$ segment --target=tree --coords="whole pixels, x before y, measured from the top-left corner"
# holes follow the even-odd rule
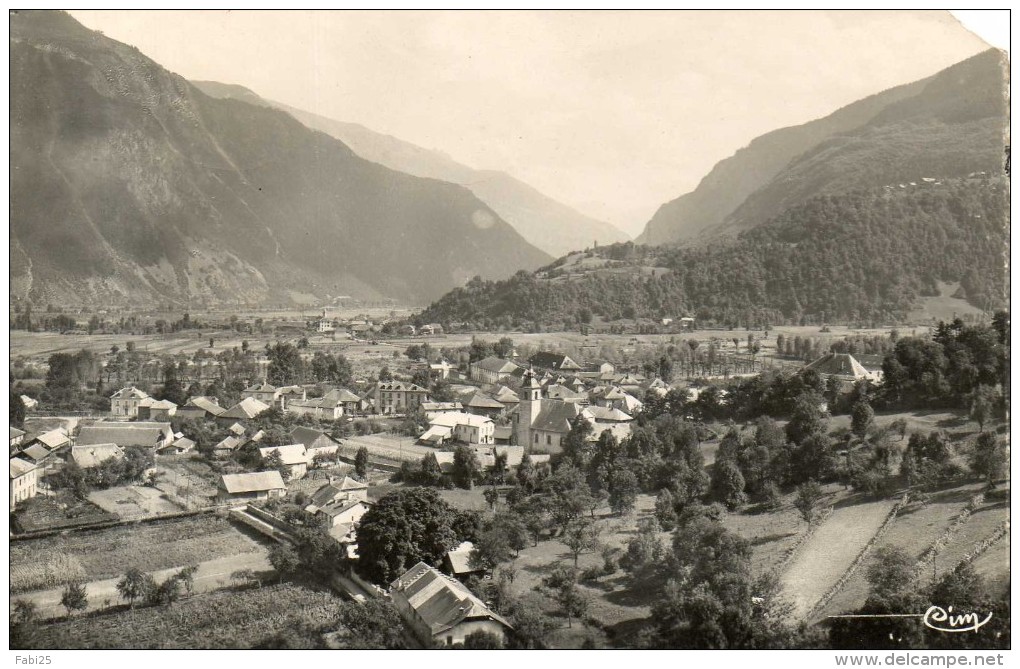
[[[367,577],[377,583],[388,583],[419,561],[438,566],[447,552],[457,545],[458,538],[453,528],[454,511],[432,488],[405,488],[384,496],[363,516],[358,530],[359,568]]]
[[[610,479],[611,483],[608,498],[608,502],[612,511],[617,514],[624,514],[633,510],[640,488],[637,476],[630,469],[617,469],[611,475]]]
[[[492,487],[486,488],[483,495],[487,504],[489,504],[491,510],[495,511],[495,506],[499,499],[499,492],[493,485]]]
[[[874,411],[866,401],[862,400],[854,404],[851,414],[851,432],[860,439],[864,439],[874,420]]]
[[[193,594],[194,588],[194,577],[198,570],[198,565],[190,565],[183,568],[174,576],[184,588],[189,597]]]
[[[146,574],[137,568],[131,568],[123,576],[116,586],[121,598],[127,600],[131,608],[134,608],[135,601],[140,598],[144,597],[147,583]]]
[[[518,484],[526,491],[532,491],[536,482],[536,470],[529,454],[525,453],[522,458],[521,462],[517,469],[516,476]]]
[[[261,582],[254,570],[250,569],[239,569],[241,570],[236,570],[230,574],[230,579],[243,586],[256,585],[257,587],[261,587]]]
[[[571,522],[567,527],[560,540],[569,548],[573,556],[575,569],[577,568],[579,556],[582,552],[593,550],[597,547],[597,542],[595,532],[595,525],[590,519],[584,518],[580,518]]]
[[[287,544],[282,544],[273,548],[270,552],[268,558],[270,563],[279,576],[280,581],[297,573],[301,563],[300,557],[293,547]]]
[[[993,415],[997,397],[994,388],[986,385],[980,385],[975,388],[972,394],[970,409],[970,419],[978,423],[980,432],[983,432],[985,424],[990,420]]]
[[[355,457],[355,462],[354,464],[356,476],[363,480],[367,478],[369,459],[369,452],[366,446],[362,446],[358,448]]]
[[[655,517],[663,531],[672,531],[676,525],[677,517],[675,506],[675,502],[672,495],[668,489],[664,488],[659,493],[656,499],[655,506]]]
[[[352,649],[406,649],[405,634],[405,626],[399,614],[391,602],[371,598],[364,602],[343,602],[339,604],[338,619],[342,629],[347,631],[344,641],[345,647]]]
[[[277,342],[267,348],[267,355],[269,359],[269,365],[267,369],[267,382],[277,386],[295,384],[303,381],[305,363],[298,349],[293,344]]]
[[[85,584],[78,582],[67,583],[62,592],[60,603],[67,611],[68,618],[76,611],[84,611],[88,605],[88,596]]]
[[[546,649],[546,640],[557,624],[543,613],[543,602],[533,593],[518,600],[510,600],[504,608],[512,627],[508,634],[508,642],[510,647],[516,649]]]
[[[588,610],[590,603],[589,598],[579,590],[575,581],[571,579],[565,581],[556,593],[556,599],[568,621],[568,627],[572,627],[572,619],[582,617]]]
[[[722,503],[731,511],[738,509],[746,503],[747,499],[744,489],[745,481],[739,467],[735,461],[730,459],[725,459],[714,464],[712,475],[711,490],[712,498]]]
[[[291,469],[289,465],[284,464],[280,450],[278,448],[274,448],[261,458],[262,462],[261,464],[264,471],[275,470],[279,472],[285,481],[289,479],[291,473]]]
[[[20,650],[31,650],[39,647],[40,636],[39,631],[40,627],[37,620],[38,612],[36,605],[29,600],[19,599],[14,602],[9,620],[9,641],[11,649]]]
[[[474,482],[480,477],[481,471],[481,467],[477,457],[472,449],[468,445],[457,445],[454,451],[453,463],[451,473],[451,477],[456,485],[469,490],[472,489]]]
[[[10,399],[9,403],[10,409],[10,425],[20,429],[24,427],[26,412],[26,408],[19,394],[14,391],[13,387],[9,388]]]
[[[826,432],[826,412],[821,408],[823,400],[818,394],[811,391],[807,391],[798,396],[794,404],[794,408],[789,422],[786,427],[787,438],[795,444],[800,445],[808,436]]]
[[[1004,441],[991,432],[981,432],[975,441],[971,455],[970,462],[971,470],[977,475],[987,480],[989,487],[993,487],[996,480],[1001,478],[1008,472],[1009,462],[1009,456],[1008,449]]]
[[[157,585],[153,581],[148,589],[146,596],[146,601],[149,605],[156,606],[170,606],[180,598],[182,584],[177,575],[172,575]],[[235,580],[242,577],[246,580],[257,580],[255,574],[250,570],[242,570],[249,573],[243,577],[238,576],[239,572],[235,572],[232,576]]]
[[[810,480],[798,486],[794,502],[794,505],[798,510],[805,521],[809,524],[813,522],[816,516],[817,505],[823,496],[823,491],[816,481]]]

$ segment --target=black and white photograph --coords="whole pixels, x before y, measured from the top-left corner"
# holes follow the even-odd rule
[[[769,655],[796,666],[1007,666],[1011,647],[1010,300],[1010,63],[1007,10],[785,10],[9,9],[9,666],[222,666],[233,657],[265,667],[329,656],[187,653],[166,651],[619,650],[660,666],[754,663]],[[970,22],[990,17],[1006,25],[1005,42],[975,32]],[[546,667],[572,661],[572,652],[536,655]],[[749,655],[646,652],[756,650]],[[377,663],[388,655],[339,656]]]

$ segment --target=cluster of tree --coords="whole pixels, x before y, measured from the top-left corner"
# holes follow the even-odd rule
[[[915,572],[916,559],[898,547],[884,547],[877,551],[867,570],[870,592],[865,604],[853,613],[872,617],[836,619],[830,627],[828,643],[834,649],[929,649],[936,650],[1009,648],[1011,621],[1009,592],[995,594],[969,563],[963,563],[927,587],[918,582]],[[933,606],[958,615],[976,613],[982,621],[990,613],[990,618],[977,630],[951,635],[925,626],[919,616],[904,616],[928,611]]]
[[[48,477],[48,482],[55,488],[68,490],[83,500],[92,489],[103,489],[122,484],[135,482],[141,480],[144,474],[153,467],[154,461],[150,450],[140,446],[129,446],[124,448],[124,458],[110,458],[93,467],[81,468],[71,460]]]
[[[169,576],[161,582],[157,581],[153,575],[142,571],[136,568],[129,569],[116,584],[117,590],[122,599],[126,600],[131,608],[135,607],[136,602],[141,602],[148,606],[169,606],[179,599],[183,594],[192,595],[194,586],[194,577],[198,569],[198,566],[188,566]]]
[[[1000,259],[1007,228],[1003,223],[1008,196],[1001,180],[946,180],[940,188],[897,192],[865,191],[815,197],[727,243],[680,249],[646,248],[622,245],[598,248],[598,255],[607,259],[619,249],[634,257],[628,264],[654,263],[671,271],[650,276],[645,272],[588,273],[555,283],[523,271],[504,281],[487,282],[476,279],[444,296],[419,316],[421,322],[465,322],[484,327],[576,323],[593,313],[605,319],[674,317],[678,311],[692,312],[703,322],[752,325],[769,323],[884,322],[904,319],[916,302],[937,281],[960,282],[968,301],[985,310],[1004,305],[1004,270]]]
[[[882,366],[884,377],[881,399],[889,407],[925,408],[948,407],[967,407],[982,386],[993,388],[1006,383],[1008,368],[1008,314],[1000,311],[995,314],[991,325],[966,325],[959,318],[950,323],[939,323],[931,338],[909,337],[898,340],[893,351],[885,356]]]
[[[376,583],[387,584],[419,561],[436,566],[440,565],[445,554],[464,541],[474,540],[478,533],[481,521],[478,513],[457,511],[451,507],[431,488],[417,487],[398,490],[383,497],[362,517],[358,531],[359,558],[357,568],[365,576]]]
[[[772,574],[756,576],[751,569],[751,547],[746,540],[726,530],[718,520],[721,510],[692,503],[677,518],[671,546],[659,539],[659,527],[653,522],[642,523],[636,536],[629,541],[621,565],[631,578],[631,587],[660,593],[652,607],[651,626],[637,640],[638,647],[678,649],[753,649],[818,647],[817,635],[804,626],[794,627],[790,625],[792,607],[783,597],[778,579]]]

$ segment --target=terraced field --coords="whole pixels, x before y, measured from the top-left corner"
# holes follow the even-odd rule
[[[878,530],[895,503],[892,499],[838,508],[816,531],[799,552],[781,578],[785,592],[793,604],[798,615],[804,615],[836,582]]]
[[[937,536],[946,530],[953,520],[966,506],[971,497],[980,491],[981,485],[976,484],[957,488],[937,494],[930,503],[923,507],[912,505],[903,510],[886,532],[874,545],[873,550],[889,546],[900,547],[913,557],[919,558]],[[869,587],[866,576],[868,562],[866,561],[839,593],[819,613],[820,617],[842,613],[859,608],[867,598]]]

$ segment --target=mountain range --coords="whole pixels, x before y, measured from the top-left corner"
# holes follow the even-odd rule
[[[521,273],[499,282],[472,281],[433,304],[420,318],[445,323],[471,323],[481,327],[544,327],[638,318],[654,320],[690,315],[722,325],[775,323],[866,322],[903,322],[924,298],[939,296],[942,284],[960,285],[955,297],[985,311],[1004,306],[1008,276],[1006,255],[1009,226],[1007,69],[1003,54],[989,50],[925,79],[858,102],[814,123],[769,133],[715,167],[695,191],[662,206],[637,242],[570,254],[532,274]]]
[[[530,243],[554,257],[598,244],[610,244],[629,240],[629,236],[610,224],[585,215],[545,195],[534,188],[502,171],[474,169],[455,161],[444,153],[423,148],[392,136],[373,131],[360,124],[339,121],[262,98],[243,86],[207,81],[192,81],[194,85],[210,96],[235,99],[283,110],[310,128],[321,131],[343,142],[359,156],[398,171],[417,176],[441,180],[464,186],[512,226]]]
[[[850,104],[821,119],[767,133],[725,160],[720,161],[693,191],[662,205],[635,241],[642,244],[701,243],[718,236],[750,229],[815,195],[844,193],[854,189],[904,184],[927,177],[960,177],[976,171],[996,172],[1001,166],[1006,132],[1005,60],[999,52],[991,49],[925,79],[899,86]]]
[[[495,279],[548,263],[552,257],[529,243],[496,212],[463,186],[398,172],[359,156],[340,140],[308,128],[283,111],[241,101],[211,97],[130,47],[85,28],[64,12],[15,11],[10,14],[11,104],[11,297],[47,303],[164,305],[289,304],[346,296],[396,298],[411,304],[435,298],[475,276]]]

